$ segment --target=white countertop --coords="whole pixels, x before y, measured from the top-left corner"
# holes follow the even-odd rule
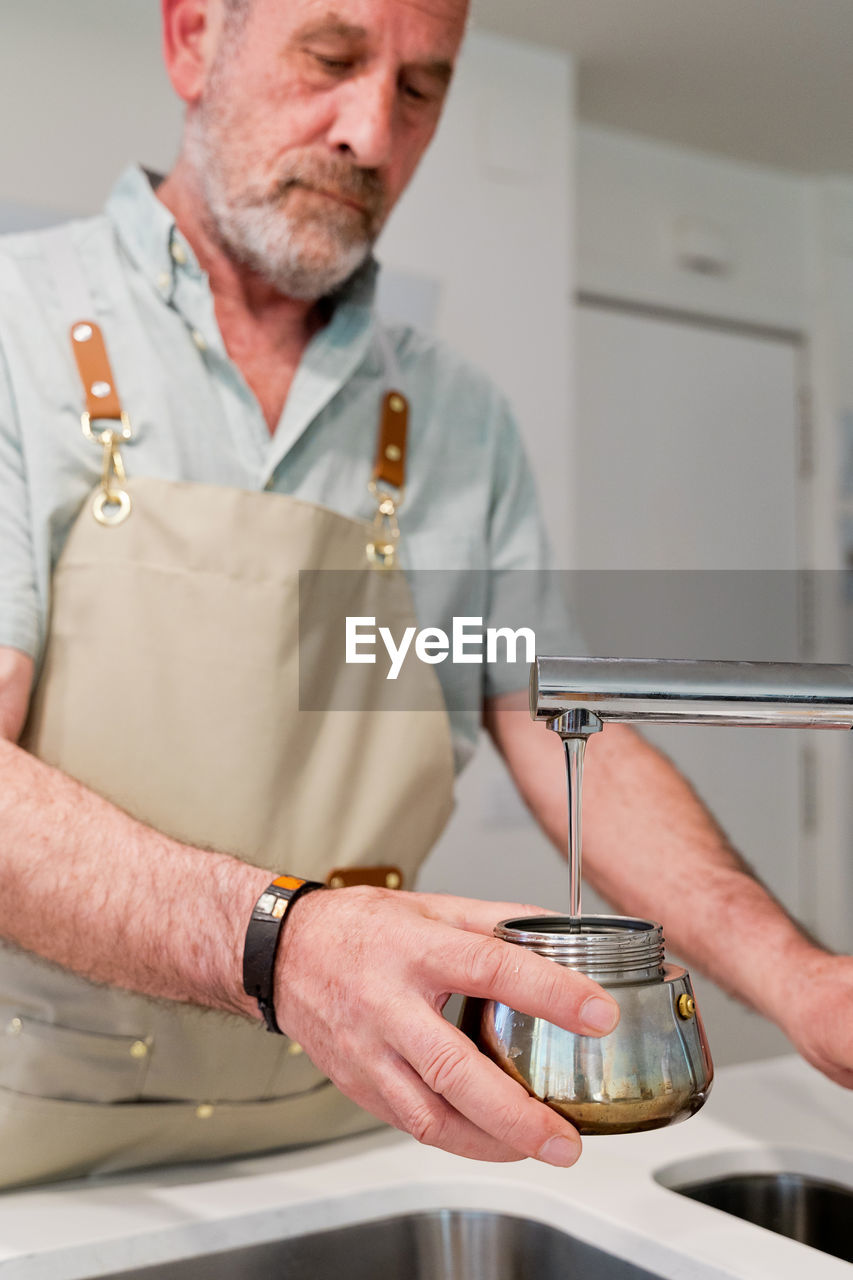
[[[450,1156],[389,1131],[283,1155],[106,1179],[76,1181],[0,1195],[0,1274],[4,1280],[85,1280],[115,1271],[412,1211],[452,1208],[505,1212],[545,1222],[672,1280],[708,1280],[725,1276],[756,1280],[784,1280],[808,1274],[810,1280],[851,1280],[851,1265],[677,1195],[655,1180],[657,1174],[683,1181],[728,1171],[760,1172],[781,1169],[820,1176],[853,1187],[853,1093],[836,1086],[793,1056],[722,1070],[703,1112],[684,1124],[646,1134],[587,1139],[581,1162],[571,1170],[558,1170],[530,1161],[509,1165],[485,1165]]]

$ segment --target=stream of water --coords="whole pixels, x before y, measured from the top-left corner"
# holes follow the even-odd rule
[[[587,737],[578,735],[563,738],[566,760],[568,795],[568,870],[570,931],[580,931],[582,882],[582,784],[584,756]]]

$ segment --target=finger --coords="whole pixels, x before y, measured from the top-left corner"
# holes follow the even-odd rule
[[[505,1163],[523,1159],[525,1154],[499,1140],[463,1116],[442,1096],[431,1090],[404,1057],[395,1053],[388,1063],[377,1065],[375,1072],[375,1083],[381,1094],[383,1107],[391,1116],[390,1124],[413,1136],[420,1142],[466,1158]]]
[[[442,993],[447,990],[498,1001],[516,1010],[544,1019],[575,1033],[597,1036],[609,1034],[619,1022],[619,1005],[605,990],[587,976],[510,943],[440,927],[431,931],[427,947],[419,957],[420,973]]]
[[[432,1020],[419,1022],[401,1051],[428,1089],[444,1098],[454,1110],[505,1148],[564,1167],[575,1163],[581,1152],[581,1142],[576,1130],[556,1112],[528,1094],[526,1090],[476,1049],[468,1038],[435,1014]]]
[[[467,1158],[496,1162],[518,1161],[524,1155],[502,1143],[461,1116],[443,1097],[432,1092],[404,1057],[387,1047],[384,1052],[372,1057],[370,1070],[335,1074],[333,1082],[340,1091],[382,1121],[414,1137],[419,1141]]]

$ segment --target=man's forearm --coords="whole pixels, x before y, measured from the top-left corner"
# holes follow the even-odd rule
[[[751,873],[685,779],[662,754],[627,726],[608,725],[588,743],[584,773],[583,816],[584,873],[589,882],[620,911],[664,923],[668,947],[733,994],[784,1026],[796,958],[802,957],[802,971],[818,962],[823,954]],[[559,850],[565,855],[567,836],[565,768],[560,740],[541,725],[532,723],[521,698],[494,699],[485,719],[527,803]]]
[[[230,857],[185,846],[143,825],[65,775],[39,761],[8,741],[0,742],[0,937],[95,981],[120,986],[144,994],[257,1016],[257,1007],[241,990],[242,939],[253,905],[269,881],[270,873]]]
[[[481,1159],[504,1160],[530,1156],[564,1167],[577,1160],[581,1144],[572,1126],[490,1062],[439,1013],[450,990],[507,1002],[573,1031],[596,1036],[612,1029],[619,1012],[611,998],[586,976],[560,970],[534,954],[513,955],[492,936],[496,920],[537,910],[519,903],[488,903],[362,887],[305,896],[288,919],[275,967],[275,1005],[280,1027],[345,1094],[381,1119],[449,1151]],[[243,933],[254,904],[270,880],[270,873],[226,856],[189,848],[148,829],[73,781],[11,745],[22,730],[32,676],[32,661],[16,651],[0,651],[0,791],[0,935],[87,977],[143,993],[258,1017],[257,1007],[241,991]]]
[[[755,877],[731,845],[687,782],[662,754],[624,726],[609,726],[589,744],[585,776],[584,841],[585,867],[590,883],[621,910],[664,921],[668,946],[728,990],[771,1018],[783,1022],[792,962],[799,952],[804,962],[814,960],[816,946]],[[781,973],[786,974],[785,987],[778,982]]]
[[[369,888],[349,888],[304,897],[285,931],[277,967],[276,1008],[283,1031],[302,1045],[317,1067],[353,1100],[424,1142],[479,1159],[508,1160],[530,1155],[560,1167],[572,1164],[581,1152],[578,1136],[565,1118],[533,1099],[439,1014],[448,990],[512,1002],[569,1029],[596,1036],[612,1027],[619,1013],[606,994],[585,976],[561,970],[556,983],[550,963],[530,953],[515,957],[491,936],[496,920],[536,909],[516,903],[485,903]],[[66,777],[5,742],[0,743],[0,933],[29,950],[95,980],[151,995],[257,1016],[257,1006],[241,992],[242,935],[254,904],[269,882],[270,873],[228,857],[187,847],[148,829]]]

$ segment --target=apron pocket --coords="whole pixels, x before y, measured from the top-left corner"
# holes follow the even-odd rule
[[[90,1102],[120,1102],[138,1100],[144,1083],[153,1043],[150,1039],[95,1033],[44,1022],[13,1012],[0,1031],[0,1087],[21,1094],[54,1099]]]

